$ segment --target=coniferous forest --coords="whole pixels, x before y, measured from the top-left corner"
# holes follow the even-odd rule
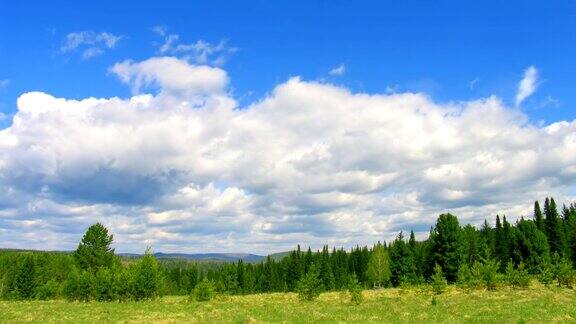
[[[113,236],[102,224],[94,224],[85,233],[76,250],[72,253],[5,251],[0,252],[0,297],[11,300],[64,298],[73,301],[115,301],[151,299],[164,295],[192,295],[198,300],[209,300],[213,294],[250,294],[268,292],[298,292],[301,299],[311,300],[324,291],[374,289],[403,286],[426,286],[441,294],[447,283],[464,287],[492,290],[504,285],[521,288],[536,280],[544,284],[572,288],[575,277],[576,255],[576,204],[558,207],[553,198],[546,198],[542,207],[535,201],[533,215],[512,223],[503,215],[496,215],[494,220],[486,220],[480,228],[470,225],[462,226],[455,215],[440,214],[426,241],[417,241],[413,232],[400,232],[392,242],[378,242],[371,246],[357,246],[349,250],[324,247],[318,251],[298,247],[282,258],[267,257],[264,261],[255,263],[196,262],[171,259],[156,259],[149,248],[142,258],[121,258],[112,248]]]

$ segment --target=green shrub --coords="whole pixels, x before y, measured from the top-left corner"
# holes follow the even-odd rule
[[[88,271],[79,272],[75,269],[71,271],[67,279],[64,283],[64,287],[63,291],[66,298],[71,301],[88,301],[92,298],[93,294],[93,287],[94,279],[92,273]]]
[[[319,272],[318,268],[316,264],[312,264],[312,265],[308,272],[304,275],[300,279],[297,284],[296,290],[298,293],[299,299],[303,301],[311,301],[315,299],[319,296],[323,286],[322,282],[319,278]]]
[[[556,265],[556,277],[559,287],[573,288],[573,286],[575,275],[574,270],[570,263],[567,259],[563,259]]]
[[[215,293],[215,287],[214,283],[206,278],[205,277],[202,281],[197,284],[193,291],[193,295],[195,300],[200,302],[204,301],[208,301],[212,299],[214,297]]]
[[[15,287],[16,294],[19,299],[28,299],[33,298],[36,288],[35,258],[31,255],[26,255],[23,260],[20,264],[17,270],[15,278]]]
[[[498,270],[500,267],[500,263],[492,259],[489,259],[484,262],[481,267],[481,276],[483,283],[488,290],[495,290],[499,282],[499,277]]]
[[[348,290],[350,294],[350,298],[352,303],[357,305],[361,304],[363,300],[362,287],[359,283],[355,275],[353,275],[350,280],[348,286]]]
[[[151,252],[150,248],[148,248],[144,256],[138,262],[133,269],[134,270],[133,279],[132,297],[137,300],[152,299],[158,296],[159,294],[162,282],[161,271],[158,262]]]
[[[431,283],[434,293],[439,294],[443,293],[446,288],[447,284],[447,282],[445,278],[443,273],[442,268],[440,265],[436,264],[434,268],[434,273],[431,279],[432,279]]]
[[[470,268],[466,263],[462,263],[459,267],[457,275],[457,283],[460,287],[465,288],[471,288],[470,283],[472,279],[472,273]]]
[[[506,279],[507,283],[513,287],[520,288],[525,288],[529,287],[530,283],[530,276],[526,270],[522,261],[515,269],[512,262],[508,262],[506,269]]]
[[[101,267],[96,273],[95,278],[93,290],[94,294],[94,299],[100,301],[111,301],[116,299],[115,289],[114,285],[115,283],[113,274],[110,269]]]
[[[124,301],[128,300],[132,298],[133,276],[133,267],[118,267],[114,273],[113,277],[114,283],[114,294],[116,298],[120,301]]]
[[[52,279],[48,280],[44,285],[38,287],[36,291],[36,298],[42,300],[47,300],[57,298],[60,293],[60,285],[56,280]]]
[[[550,285],[554,280],[555,278],[555,273],[554,269],[552,265],[549,261],[544,261],[541,265],[540,269],[540,273],[538,275],[538,279],[540,282],[546,286]]]

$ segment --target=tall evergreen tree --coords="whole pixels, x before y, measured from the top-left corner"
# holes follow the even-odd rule
[[[464,256],[464,260],[470,267],[475,261],[480,261],[482,252],[481,249],[480,237],[479,233],[473,225],[467,224],[463,229],[463,242],[464,244],[463,249]]]
[[[439,217],[429,239],[430,241],[430,260],[429,265],[435,266],[437,264],[441,267],[448,281],[453,283],[457,278],[457,274],[460,263],[463,257],[462,244],[462,235],[460,226],[457,217],[451,214],[442,214]]]
[[[398,286],[402,283],[410,283],[415,281],[415,266],[413,257],[408,246],[404,240],[403,234],[401,231],[396,239],[392,243],[389,250],[390,258],[391,281],[394,286]]]
[[[528,270],[533,273],[537,273],[540,271],[542,264],[549,261],[549,248],[547,239],[543,232],[538,229],[534,221],[527,220],[522,219],[516,224],[515,251],[519,256],[517,263],[521,262],[525,264]]]
[[[538,201],[536,200],[534,204],[534,221],[537,228],[538,229],[541,231],[545,232],[545,227],[543,215]]]
[[[551,253],[557,253],[561,256],[565,254],[566,250],[564,242],[564,237],[563,233],[562,224],[558,213],[556,204],[553,198],[546,198],[545,205],[545,222],[546,232]]]
[[[325,290],[330,290],[334,289],[334,278],[331,265],[330,258],[329,250],[327,245],[325,245],[321,253],[320,262],[320,277],[323,283]]]

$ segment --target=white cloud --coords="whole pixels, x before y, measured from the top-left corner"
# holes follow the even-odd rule
[[[533,94],[536,90],[538,86],[538,71],[534,66],[530,66],[525,70],[523,78],[518,85],[518,88],[516,96],[515,101],[516,106],[518,106],[527,98]]]
[[[340,64],[340,65],[334,68],[329,71],[329,74],[333,76],[343,76],[346,71],[346,67],[344,64]]]
[[[219,93],[223,92],[228,82],[227,73],[222,69],[201,65],[191,65],[184,61],[171,57],[156,57],[144,61],[135,63],[129,60],[118,63],[111,67],[110,71],[114,73],[119,77],[121,81],[130,85],[134,93],[138,93],[144,88],[151,86],[156,86],[162,90],[171,92],[173,94],[177,93],[186,95]]]
[[[479,223],[501,212],[512,218],[530,214],[530,201],[552,193],[560,200],[567,198],[576,182],[576,121],[564,121],[541,127],[529,123],[524,115],[504,105],[499,98],[492,97],[456,104],[438,104],[423,94],[408,93],[382,94],[354,93],[345,88],[293,78],[277,86],[267,97],[241,108],[227,91],[228,79],[225,70],[191,64],[175,58],[161,57],[138,62],[127,61],[116,64],[110,70],[136,91],[132,98],[120,98],[69,100],[34,91],[20,96],[12,125],[0,133],[0,228],[6,230],[0,239],[2,246],[73,248],[87,225],[100,220],[112,228],[119,251],[142,251],[144,242],[151,241],[157,251],[237,251],[265,253],[284,250],[299,244],[318,246],[325,243],[349,246],[392,238],[401,229],[426,232],[440,212],[454,212],[465,222]],[[157,88],[157,94],[142,93]]]
[[[156,26],[151,29],[157,34],[163,37],[164,41],[158,48],[158,53],[161,55],[172,55],[197,64],[206,64],[218,66],[224,65],[229,57],[231,55],[237,51],[237,48],[231,47],[228,46],[226,40],[221,40],[219,43],[215,44],[201,40],[199,40],[193,43],[180,43],[180,34],[168,34],[168,28],[164,26]]]
[[[61,47],[60,48],[60,53],[70,53],[81,49],[83,59],[89,59],[103,54],[105,50],[115,48],[117,44],[123,37],[106,32],[82,31],[74,32],[67,34]]]

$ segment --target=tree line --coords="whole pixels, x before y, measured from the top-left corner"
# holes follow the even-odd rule
[[[102,224],[91,225],[73,253],[0,252],[0,297],[6,299],[40,299],[63,298],[82,301],[97,300],[101,301],[153,299],[158,296],[193,294],[199,299],[206,298],[213,292],[236,294],[297,291],[305,299],[312,299],[322,291],[349,290],[357,294],[363,288],[377,288],[416,285],[429,285],[440,294],[446,283],[456,283],[468,287],[484,287],[490,290],[503,283],[525,288],[534,277],[547,285],[555,281],[560,285],[572,288],[576,263],[576,204],[562,207],[560,213],[553,198],[545,198],[543,210],[537,200],[534,204],[534,214],[530,219],[521,218],[512,225],[505,216],[496,215],[494,227],[486,220],[480,228],[470,225],[461,226],[456,216],[447,213],[439,216],[427,239],[418,242],[412,230],[407,236],[402,231],[392,242],[378,242],[372,246],[357,246],[349,250],[324,247],[317,251],[298,247],[279,260],[270,257],[259,263],[246,263],[241,260],[231,263],[209,263],[156,259],[149,249],[139,259],[121,259],[112,248],[113,237]]]

